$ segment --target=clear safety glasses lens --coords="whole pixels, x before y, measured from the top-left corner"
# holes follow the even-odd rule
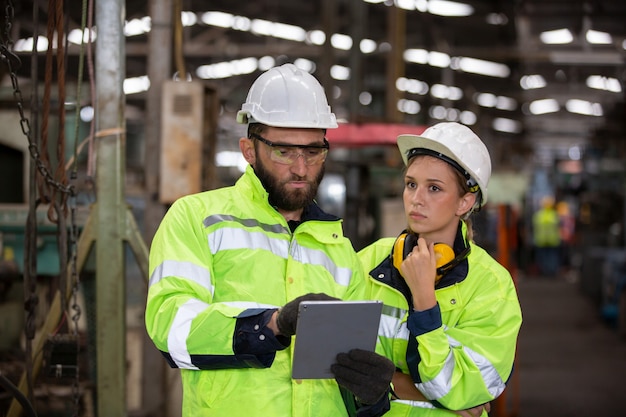
[[[270,155],[270,159],[275,162],[288,165],[295,163],[298,157],[302,157],[306,165],[314,165],[323,163],[327,157],[329,145],[325,138],[324,141],[324,145],[319,146],[311,145],[289,145],[277,144],[270,141],[257,134],[251,134],[250,136],[269,146]]]

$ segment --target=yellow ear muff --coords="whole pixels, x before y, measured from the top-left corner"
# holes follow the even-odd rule
[[[403,260],[404,245],[407,234],[405,233],[400,234],[394,243],[392,259],[394,267],[400,272],[400,265],[402,264]]]
[[[447,264],[455,259],[455,255],[453,249],[449,245],[442,243],[437,243],[434,245],[434,249],[436,260],[436,265],[437,269]],[[436,282],[441,279],[442,275],[438,273],[436,277]]]
[[[449,245],[442,243],[437,243],[434,245],[434,249],[436,260],[437,273],[435,282],[438,282],[442,278],[443,274],[441,267],[443,267],[455,260],[455,254],[453,249]],[[393,266],[400,272],[400,267],[408,252],[413,249],[413,245],[406,241],[408,234],[406,233],[401,233],[394,243],[392,254],[392,258]],[[406,247],[407,242],[411,247]]]

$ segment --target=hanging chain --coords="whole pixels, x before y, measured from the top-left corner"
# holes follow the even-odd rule
[[[13,44],[10,35],[14,13],[13,0],[7,0],[4,33],[4,40],[0,44],[0,57],[7,65],[12,85],[14,96],[20,117],[20,125],[23,133],[28,140],[30,155],[35,162],[38,170],[48,184],[52,186],[61,192],[71,195],[74,193],[73,186],[64,184],[54,179],[48,168],[41,159],[40,155],[39,148],[33,139],[29,121],[25,115],[23,103],[24,101],[20,88],[16,71],[20,68],[21,62],[18,56],[11,51]]]
[[[76,356],[76,375],[72,388],[74,400],[74,416],[78,416],[80,398],[79,385],[80,381],[79,362],[80,343],[78,329],[78,324],[81,314],[81,309],[78,302],[79,280],[77,268],[77,244],[78,230],[76,222],[76,195],[74,186],[70,184],[65,184],[55,179],[41,157],[38,145],[33,138],[29,120],[25,115],[24,108],[24,100],[20,89],[16,71],[20,68],[21,62],[18,56],[12,52],[11,28],[14,16],[13,0],[7,0],[5,11],[5,21],[3,39],[0,43],[0,59],[6,63],[11,80],[16,105],[19,113],[21,130],[28,141],[28,147],[31,158],[35,162],[37,169],[48,184],[62,193],[67,194],[70,207],[69,243],[70,257],[70,274],[72,285],[72,303],[71,307],[74,312],[71,317],[73,324],[72,328],[73,334],[76,338],[77,347]],[[31,329],[26,329],[27,335],[32,333],[34,338],[34,320],[30,320]],[[35,36],[33,50],[36,51],[37,45],[37,36]],[[27,310],[38,303],[34,300],[32,306],[26,305]],[[65,299],[65,293],[61,297]]]

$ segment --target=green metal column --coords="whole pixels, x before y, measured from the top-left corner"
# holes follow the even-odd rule
[[[94,214],[96,234],[96,328],[97,372],[97,416],[102,417],[114,416],[119,417],[127,415],[126,406],[125,291],[124,243],[126,219],[126,204],[124,200],[125,158],[125,99],[123,91],[123,83],[125,76],[125,42],[124,33],[125,5],[123,0],[101,0],[96,2],[96,25],[98,29],[98,37],[96,43],[96,131],[97,152],[96,175],[98,205]]]

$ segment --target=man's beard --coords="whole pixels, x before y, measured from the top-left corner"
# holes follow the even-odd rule
[[[268,193],[268,199],[270,204],[279,209],[287,211],[293,211],[301,209],[312,203],[317,193],[319,185],[324,175],[324,164],[318,175],[313,182],[308,182],[309,187],[301,189],[287,190],[285,186],[287,182],[292,180],[301,181],[305,180],[305,177],[293,176],[287,181],[281,182],[267,169],[258,157],[254,169],[257,176]]]

